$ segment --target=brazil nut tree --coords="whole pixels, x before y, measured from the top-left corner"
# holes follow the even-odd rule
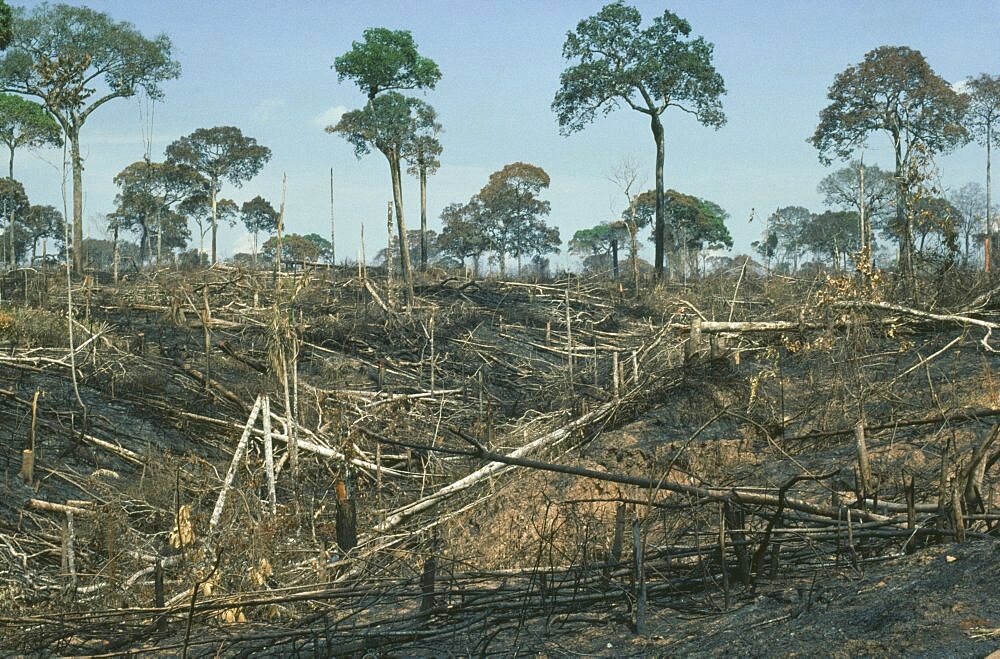
[[[29,11],[22,8],[14,8],[13,36],[0,64],[0,88],[7,91],[40,98],[48,111],[59,124],[69,144],[73,189],[73,264],[79,274],[83,266],[83,238],[83,161],[80,138],[81,129],[93,112],[113,99],[131,97],[142,91],[154,100],[162,97],[161,82],[180,76],[180,66],[172,57],[170,39],[163,34],[148,40],[131,23],[114,21],[107,15],[85,7],[41,3]]]
[[[574,63],[560,75],[560,86],[552,105],[563,135],[579,131],[600,113],[607,114],[624,104],[648,117],[656,149],[655,269],[658,276],[664,273],[664,187],[663,178],[665,154],[664,131],[661,115],[671,106],[693,115],[704,125],[718,129],[726,122],[720,100],[726,91],[723,79],[713,66],[713,45],[700,37],[691,38],[691,26],[687,21],[668,11],[655,18],[649,27],[641,28],[642,18],[638,10],[620,1],[605,6],[595,15],[579,22],[575,31],[568,32],[563,48],[563,57]]]
[[[365,108],[346,113],[337,124],[326,127],[327,132],[340,134],[353,146],[358,157],[368,154],[373,146],[385,156],[389,164],[405,292],[407,304],[413,303],[412,276],[402,198],[401,165],[404,149],[418,135],[432,132],[435,116],[430,106],[423,102],[400,94],[401,90],[433,89],[442,74],[434,61],[419,54],[411,33],[407,31],[371,28],[364,31],[362,42],[353,42],[351,50],[335,59],[333,66],[340,81],[351,80],[368,97]]]

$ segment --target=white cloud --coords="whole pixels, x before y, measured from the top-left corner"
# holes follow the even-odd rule
[[[311,123],[323,128],[338,123],[341,117],[347,112],[347,108],[342,105],[337,105],[327,109],[321,113],[312,118]]]
[[[957,82],[951,83],[951,88],[957,93],[969,93],[968,84],[967,80],[962,80]]]
[[[284,99],[272,97],[261,100],[255,107],[252,114],[253,118],[256,122],[263,123],[267,122],[279,112],[287,103]]]

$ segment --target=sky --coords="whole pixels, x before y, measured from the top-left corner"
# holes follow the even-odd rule
[[[443,125],[441,167],[428,183],[429,228],[439,230],[441,208],[470,199],[503,165],[521,160],[544,168],[551,176],[549,223],[560,228],[564,247],[551,261],[557,267],[577,267],[565,246],[575,231],[617,217],[626,199],[609,178],[626,157],[637,162],[645,188],[653,188],[654,144],[646,116],[626,108],[599,117],[581,132],[562,137],[550,106],[567,63],[560,54],[566,33],[605,4],[590,0],[424,0],[420,2],[331,0],[91,0],[82,4],[134,25],[146,36],[169,35],[182,76],[163,84],[164,98],[152,105],[143,98],[118,99],[95,111],[82,130],[86,232],[95,238],[107,235],[101,217],[114,208],[114,175],[143,156],[150,137],[152,160],[161,160],[167,144],[198,129],[231,124],[273,151],[273,157],[259,175],[241,187],[224,186],[221,194],[240,203],[259,194],[279,206],[283,175],[287,175],[286,224],[288,232],[330,234],[330,171],[333,167],[338,261],[357,259],[364,224],[368,258],[385,245],[385,213],[391,190],[387,161],[377,152],[359,159],[344,138],[323,131],[344,111],[361,107],[365,98],[348,80],[340,84],[331,65],[369,26],[410,30],[422,55],[437,61],[443,76],[435,90],[415,94],[436,108]],[[728,212],[735,253],[747,252],[764,227],[760,221],[748,222],[752,208],[760,218],[788,204],[824,211],[817,183],[843,163],[824,168],[807,139],[814,131],[834,76],[880,45],[903,45],[920,50],[938,75],[953,83],[981,73],[1000,74],[1000,5],[993,0],[959,2],[846,0],[834,3],[802,0],[751,2],[742,0],[654,2],[633,2],[647,22],[667,9],[689,20],[694,34],[714,43],[714,64],[728,86],[722,105],[729,121],[719,130],[703,127],[687,114],[671,109],[663,116],[666,132],[665,186],[716,202]],[[63,207],[61,150],[18,153],[15,168],[32,203]],[[985,182],[985,149],[973,143],[937,160],[943,186],[956,189],[969,181]],[[250,238],[241,227],[220,229],[220,255],[249,250]],[[404,178],[404,207],[409,228],[419,228],[419,189],[415,177]],[[864,161],[892,169],[888,136],[872,136]]]

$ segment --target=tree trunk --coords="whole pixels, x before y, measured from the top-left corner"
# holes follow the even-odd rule
[[[987,123],[986,148],[987,152],[986,175],[986,236],[984,244],[984,254],[985,272],[991,271],[992,208],[991,203],[991,156],[992,126]]]
[[[619,276],[618,242],[617,239],[612,239],[611,244],[612,257],[612,261],[613,279],[618,282]]]
[[[148,228],[145,219],[140,225],[141,232],[140,245],[139,262],[144,265],[147,261],[148,249]]]
[[[400,161],[398,155],[394,154],[389,158],[390,170],[392,182],[400,255],[405,298],[407,306],[411,306],[413,302],[412,272],[402,201],[402,195]]]
[[[217,181],[213,178],[211,182],[210,194],[211,208],[211,264],[214,266],[217,262]]]
[[[82,175],[83,169],[79,138],[79,128],[74,125],[67,133],[67,137],[70,142],[71,152],[73,195],[73,229],[72,233],[73,269],[77,275],[82,275],[84,262],[83,245],[83,192]]]
[[[15,151],[13,147],[10,147],[9,150],[10,153],[9,158],[9,178],[13,180],[14,178],[13,174],[14,172],[14,159]]]
[[[629,224],[630,240],[630,254],[632,262],[633,285],[636,298],[639,298],[639,288],[640,284],[639,279],[638,252],[638,247],[637,236],[638,228],[633,222]]]
[[[895,157],[896,199],[896,223],[902,233],[899,239],[898,267],[904,275],[909,276],[913,271],[913,248],[910,222],[905,211],[905,199],[903,162],[899,135],[894,133],[893,137]]]
[[[664,130],[658,114],[652,114],[651,119],[651,127],[656,147],[655,189],[656,193],[654,234],[655,238],[655,256],[654,265],[656,277],[662,278],[664,273],[664,235],[665,229],[664,206],[664,186],[663,181],[664,159]]]
[[[427,178],[426,167],[421,166],[419,171],[420,193],[421,215],[420,221],[421,221],[420,237],[421,243],[421,271],[426,271],[428,259],[427,236],[427,198],[426,194]]]

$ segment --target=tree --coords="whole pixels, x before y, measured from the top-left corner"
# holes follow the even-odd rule
[[[358,158],[370,153],[372,146],[384,155],[389,165],[403,276],[407,305],[413,303],[411,266],[402,199],[401,164],[404,148],[418,131],[430,129],[424,122],[433,120],[433,110],[425,103],[417,99],[406,97],[396,92],[388,92],[371,99],[365,108],[345,113],[337,125],[327,127],[327,132],[341,134],[353,147]]]
[[[896,184],[891,173],[885,171],[876,165],[865,165],[860,161],[855,160],[850,162],[849,166],[838,170],[824,177],[817,186],[817,192],[823,195],[825,203],[834,208],[862,213],[861,196],[862,174],[863,170],[864,192],[865,244],[874,247],[872,227],[883,227],[893,216],[893,203],[896,192]]]
[[[2,241],[2,251],[6,256],[5,260],[11,267],[18,262],[16,245],[17,229],[18,220],[25,214],[29,206],[28,198],[21,183],[11,178],[1,178],[0,183],[0,219],[6,220],[6,231],[4,236],[7,240]]]
[[[724,221],[729,216],[718,204],[672,190],[668,190],[663,194],[665,202],[663,207],[665,219],[663,234],[657,235],[654,226],[653,240],[662,242],[669,253],[668,263],[672,274],[678,275],[693,271],[696,267],[699,252],[706,248],[711,249],[732,246],[733,242]]]
[[[282,258],[287,261],[317,261],[322,258],[328,258],[332,248],[331,242],[315,233],[303,236],[293,233],[282,236],[281,242],[281,250]],[[274,259],[278,245],[278,237],[272,237],[266,241],[262,247],[262,254],[265,258]]]
[[[433,230],[428,230],[425,235],[428,261],[431,266],[445,268],[457,268],[462,266],[460,259],[442,249],[438,234]],[[399,268],[398,249],[398,239],[394,235],[391,243],[388,247],[381,249],[376,257],[376,262],[386,263],[387,259],[392,258],[394,270]],[[411,260],[420,260],[420,230],[410,230],[410,239],[408,243],[411,251]]]
[[[725,224],[729,214],[717,204],[707,200],[695,198],[698,212],[691,220],[689,224],[681,224],[680,229],[684,259],[687,263],[687,270],[693,274],[697,274],[698,259],[702,251],[725,248],[730,249],[733,245],[733,240]]]
[[[968,101],[932,70],[920,52],[907,47],[882,46],[867,53],[862,63],[851,66],[836,76],[828,94],[831,104],[821,111],[819,125],[809,141],[817,148],[821,162],[829,164],[834,156],[847,160],[856,149],[864,146],[869,134],[886,131],[891,138],[895,161],[896,201],[895,222],[901,230],[899,237],[899,264],[904,273],[913,273],[913,229],[906,212],[907,201],[904,179],[919,146],[929,156],[950,151],[968,141],[968,134],[962,122]]]
[[[621,214],[621,222],[628,234],[634,296],[639,297],[639,284],[640,270],[638,260],[638,231],[649,224],[654,216],[657,196],[655,190],[642,193],[637,191],[644,185],[639,182],[638,166],[633,159],[628,157],[623,159],[617,167],[608,178],[625,196],[627,203],[626,207]]]
[[[10,44],[13,38],[13,14],[9,5],[2,0],[0,0],[0,50],[5,50]]]
[[[778,209],[767,218],[765,231],[768,237],[768,242],[774,242],[773,255],[779,255],[780,261],[790,261],[792,272],[798,269],[799,260],[805,247],[803,243],[803,229],[813,216],[809,210],[800,206],[787,206]]]
[[[62,242],[64,229],[64,219],[62,213],[50,205],[30,205],[23,219],[23,225],[27,233],[32,246],[31,258],[33,263],[37,257],[37,244],[39,240],[53,239],[57,242]]]
[[[394,31],[383,28],[370,28],[363,31],[364,42],[352,42],[351,50],[335,59],[333,67],[338,75],[338,81],[349,79],[358,86],[371,102],[379,92],[395,90],[408,90],[433,88],[442,76],[435,61],[419,55],[411,33],[407,31]]]
[[[984,74],[974,78],[969,78],[966,83],[970,103],[966,118],[967,128],[979,144],[985,146],[987,154],[986,171],[986,184],[985,215],[986,219],[985,268],[989,272],[991,261],[990,239],[993,234],[991,180],[991,150],[993,145],[1000,145],[1000,77]]]
[[[206,186],[206,180],[190,166],[171,162],[159,163],[143,160],[132,163],[115,176],[114,181],[119,190],[116,200],[116,209],[110,217],[120,229],[139,231],[139,262],[146,263],[151,243],[150,234],[155,235],[157,247],[157,262],[161,261],[164,237],[167,233],[171,233],[168,248],[176,247],[178,238],[176,225],[168,231],[163,230],[165,223],[177,224],[176,207],[183,201],[202,192]]]
[[[420,188],[421,222],[419,241],[421,270],[426,270],[428,258],[427,225],[427,177],[434,174],[440,166],[439,156],[442,152],[442,147],[436,136],[441,130],[441,126],[436,120],[436,112],[428,104],[418,109],[418,115],[410,140],[403,145],[403,157],[410,165],[407,170],[409,174],[418,176]]]
[[[960,211],[953,206],[947,199],[939,196],[929,196],[915,201],[912,212],[913,218],[912,223],[913,227],[917,254],[924,254],[929,253],[931,247],[935,247],[950,258],[959,252],[957,240],[960,226],[963,222]],[[929,243],[927,238],[933,238],[937,239]]]
[[[438,245],[442,251],[455,257],[464,263],[465,259],[471,258],[473,263],[473,276],[480,275],[480,260],[483,253],[489,250],[490,242],[484,231],[481,219],[482,209],[478,199],[474,199],[466,204],[454,203],[447,206],[442,210],[441,217],[443,227],[438,239]]]
[[[241,218],[245,227],[251,233],[253,240],[252,265],[256,269],[258,235],[261,231],[269,235],[277,229],[278,213],[268,201],[258,195],[241,206]]]
[[[400,161],[403,144],[425,129],[428,116],[433,124],[433,110],[420,101],[402,96],[397,90],[433,89],[442,76],[435,61],[420,55],[410,32],[389,30],[385,28],[369,28],[363,32],[364,41],[352,43],[351,50],[335,59],[333,67],[337,72],[339,82],[349,78],[367,95],[368,103],[364,109],[345,114],[337,125],[327,127],[327,132],[340,132],[354,146],[357,157],[367,154],[370,146],[375,146],[389,161],[406,300],[408,306],[413,302],[412,279],[406,228],[403,211]]]
[[[579,22],[575,32],[568,33],[563,49],[563,58],[576,62],[560,75],[560,89],[556,94],[552,106],[563,134],[569,134],[580,130],[600,113],[607,114],[624,104],[648,116],[656,148],[655,186],[657,195],[655,229],[656,237],[664,236],[663,170],[664,166],[664,131],[661,116],[667,108],[674,107],[693,115],[704,125],[719,129],[725,122],[720,99],[725,93],[724,81],[712,63],[713,45],[700,37],[691,38],[691,25],[668,10],[654,20],[648,28],[641,29],[642,17],[636,9],[619,2],[605,5],[596,15]],[[664,244],[656,241],[655,264],[657,276],[663,275]]]
[[[203,191],[185,198],[178,206],[178,212],[194,221],[198,228],[200,238],[199,247],[199,254],[205,254],[205,236],[215,228],[218,223],[224,222],[235,227],[239,213],[239,206],[233,201],[229,199],[218,199],[214,205],[210,204],[208,191]],[[197,261],[201,261],[200,257]]]
[[[51,115],[45,111],[43,106],[18,96],[7,94],[0,94],[0,139],[9,149],[9,177],[13,179],[15,149],[26,148],[32,149],[47,146],[58,147],[62,146],[61,129]]]
[[[983,226],[985,203],[985,192],[983,186],[976,182],[969,182],[949,195],[949,201],[959,215],[959,223],[958,230],[963,240],[964,247],[963,258],[966,265],[970,262],[971,243],[976,236],[984,237]]]
[[[801,240],[804,247],[820,258],[829,258],[829,262],[839,269],[850,252],[857,251],[859,244],[859,214],[853,211],[826,211],[820,214],[812,214],[801,230]]]
[[[180,65],[171,58],[171,41],[164,34],[148,40],[129,22],[115,22],[108,16],[85,7],[42,4],[29,13],[20,7],[15,10],[12,41],[0,64],[0,86],[3,90],[41,98],[48,112],[57,120],[70,144],[73,186],[73,245],[82,247],[73,251],[74,267],[79,275],[83,266],[83,165],[80,137],[81,128],[94,111],[113,99],[133,97],[141,90],[151,99],[162,98],[160,83],[180,76]]]
[[[550,184],[549,175],[541,167],[521,162],[514,162],[491,174],[488,182],[477,195],[483,231],[498,259],[501,277],[506,275],[506,258],[508,254],[515,256],[520,270],[522,256],[527,254],[551,252],[553,237],[558,242],[558,234],[547,233],[542,218],[550,213],[550,202],[538,199],[538,194]]]
[[[568,245],[569,251],[582,257],[584,268],[590,271],[606,271],[611,270],[613,278],[617,280],[619,276],[619,246],[628,238],[629,234],[624,222],[609,223],[605,222],[591,228],[578,230],[574,234]]]
[[[244,136],[238,128],[229,126],[199,129],[169,145],[166,150],[168,163],[190,167],[208,180],[207,200],[211,210],[211,265],[217,264],[217,228],[218,220],[217,197],[223,181],[239,187],[258,174],[271,157],[271,149],[258,144],[255,138]]]

